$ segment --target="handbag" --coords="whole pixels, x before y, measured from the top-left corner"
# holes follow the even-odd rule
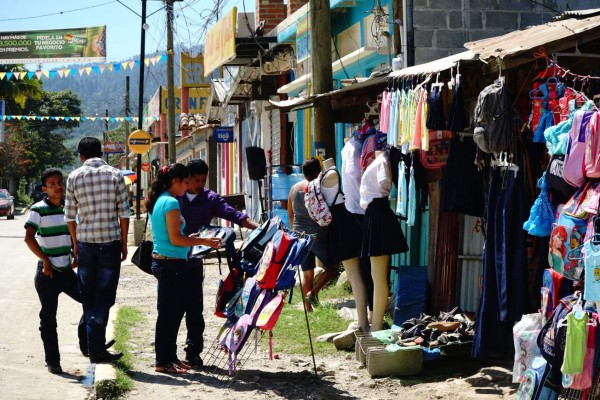
[[[132,263],[145,272],[152,275],[151,265],[152,263],[153,241],[145,239],[147,225],[148,223],[148,217],[146,217],[146,221],[142,237],[144,238],[138,247],[135,251],[131,258]]]

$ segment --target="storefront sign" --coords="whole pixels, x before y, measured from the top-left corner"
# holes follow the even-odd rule
[[[108,141],[106,141],[104,145],[104,151],[102,151],[106,154],[124,154],[126,150],[126,146],[124,142]]]
[[[213,137],[217,143],[226,143],[233,142],[234,137],[233,128],[234,127],[218,127],[214,129],[213,133]]]
[[[145,162],[141,164],[141,170],[145,172],[149,172],[151,169],[151,164],[149,162]]]
[[[0,60],[2,64],[39,63],[46,62],[104,62],[106,55],[106,26],[95,27],[50,30],[9,32],[0,32]]]
[[[209,76],[205,77],[204,74],[204,56],[200,53],[195,57],[191,57],[188,53],[182,52],[180,61],[181,69],[181,87],[186,87],[190,88],[195,87],[206,87],[210,86]]]
[[[204,87],[202,88],[190,88],[188,96],[189,108],[189,113],[198,114],[205,114],[207,105],[207,101],[210,94],[210,87]],[[168,105],[168,94],[166,86],[161,88],[161,103],[160,114],[166,114]],[[181,88],[174,88],[175,98],[175,114],[181,113]]]
[[[309,28],[310,20],[307,15],[298,19],[296,31],[296,48],[297,62],[299,63],[306,59],[310,57],[310,30]]]
[[[205,77],[219,67],[235,58],[236,54],[235,47],[237,20],[237,7],[233,7],[231,11],[221,18],[214,27],[206,33],[204,55],[205,55],[203,72]]]

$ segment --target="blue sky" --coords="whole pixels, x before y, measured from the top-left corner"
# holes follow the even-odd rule
[[[0,0],[2,4],[0,16],[0,32],[58,29],[107,25],[107,62],[119,61],[131,58],[140,53],[141,0],[82,0],[78,1],[68,0]],[[203,40],[205,22],[216,2],[224,5],[224,13],[234,6],[238,6],[238,12],[242,12],[244,7],[243,0],[185,0],[175,3],[175,27],[174,42],[187,46],[201,44]],[[147,0],[147,22],[149,27],[146,33],[146,53],[166,50],[166,12],[162,8],[165,2],[158,0]],[[244,0],[247,12],[254,12],[255,0]],[[43,64],[47,68],[58,68],[61,64]],[[209,27],[216,21],[212,18]]]

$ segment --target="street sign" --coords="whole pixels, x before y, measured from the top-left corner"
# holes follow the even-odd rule
[[[151,149],[152,142],[152,138],[150,134],[143,130],[136,130],[129,135],[128,140],[129,147],[131,151],[137,154],[143,154]]]
[[[151,170],[151,166],[149,162],[143,162],[141,166],[142,171],[147,172],[149,172]]]
[[[233,142],[234,140],[233,127],[218,127],[214,129],[213,134],[213,138],[214,138],[216,142],[222,143],[226,143]]]

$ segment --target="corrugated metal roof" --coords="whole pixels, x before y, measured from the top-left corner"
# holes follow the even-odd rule
[[[541,46],[545,46],[547,54],[574,47],[577,40],[585,33],[586,41],[594,40],[600,37],[600,15],[582,19],[572,18],[564,20],[551,22],[541,25],[534,26],[524,30],[516,31],[497,37],[467,43],[463,46],[475,53],[483,60],[512,57],[519,54],[536,50]]]
[[[595,8],[597,9],[578,10],[566,11],[559,15],[554,17],[553,20],[557,21],[571,18],[575,17],[579,18],[584,17],[590,17],[598,15],[600,15],[600,8]]]
[[[398,77],[414,75],[426,73],[435,73],[447,70],[456,66],[459,61],[477,60],[478,56],[473,52],[469,50],[467,51],[449,56],[426,63],[413,66],[392,72],[389,76],[392,77]]]

